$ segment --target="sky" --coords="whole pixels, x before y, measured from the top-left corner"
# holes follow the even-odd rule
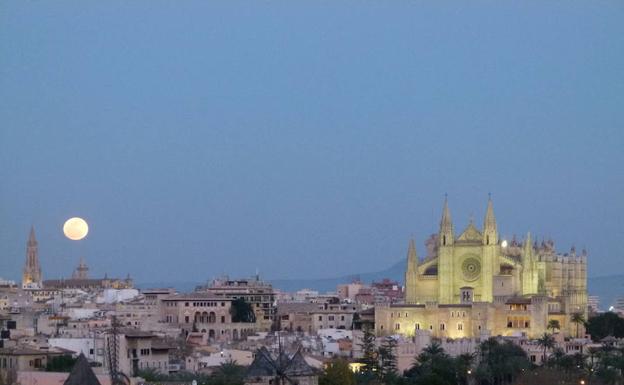
[[[94,276],[133,276],[137,282],[172,281],[203,281],[225,273],[235,278],[259,273],[266,278],[313,278],[382,270],[405,257],[409,239],[415,238],[419,255],[425,254],[424,240],[437,229],[446,193],[457,233],[464,229],[472,215],[480,227],[490,192],[501,236],[552,238],[561,252],[586,247],[589,253],[589,276],[623,273],[624,199],[624,4],[620,1],[274,1],[0,1],[0,277],[20,280],[30,225],[35,226],[44,278],[68,277],[83,255]],[[70,241],[62,235],[62,223],[71,216],[86,218],[91,233],[82,241]]]

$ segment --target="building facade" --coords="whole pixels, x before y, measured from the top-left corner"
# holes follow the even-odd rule
[[[257,323],[232,322],[232,298],[224,298],[205,293],[195,293],[175,295],[161,300],[161,318],[163,322],[178,326],[187,335],[191,332],[200,332],[206,334],[210,342],[223,342],[242,339],[257,331]]]
[[[445,201],[438,234],[431,237],[427,242],[428,255],[422,260],[418,259],[413,240],[409,242],[407,267],[405,275],[405,303],[376,307],[376,329],[379,334],[401,334],[414,335],[417,329],[427,329],[436,336],[453,338],[474,337],[482,335],[523,335],[535,337],[546,331],[546,325],[550,319],[558,320],[564,333],[573,334],[576,326],[569,321],[573,313],[587,314],[587,279],[586,274],[587,254],[584,250],[579,256],[574,248],[567,254],[556,253],[553,241],[533,242],[529,233],[523,242],[500,240],[491,198],[488,202],[483,228],[479,231],[472,220],[460,235],[456,237],[447,201]]]
[[[226,277],[214,280],[208,285],[196,288],[198,292],[207,293],[214,297],[235,299],[241,298],[252,305],[256,318],[258,330],[263,331],[270,331],[275,320],[276,308],[276,294],[271,284],[267,282],[262,281],[259,276],[249,279],[237,279],[233,280]]]

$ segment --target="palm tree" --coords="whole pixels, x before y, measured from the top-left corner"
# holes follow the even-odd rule
[[[544,333],[542,337],[538,339],[537,340],[537,344],[541,347],[542,347],[544,351],[542,360],[542,364],[546,364],[546,357],[547,359],[546,353],[548,349],[552,349],[555,345],[555,341],[553,336],[547,333]]]
[[[547,328],[548,329],[552,330],[552,334],[554,334],[555,330],[559,330],[560,328],[560,324],[558,320],[553,319],[548,321]]]
[[[579,312],[576,312],[571,315],[571,322],[576,324],[576,338],[578,338],[579,330],[579,325],[581,324],[585,325],[586,321],[583,314]]]
[[[475,355],[471,353],[463,353],[455,358],[455,363],[458,382],[460,384],[468,384],[468,379],[470,372],[471,374],[472,367],[475,361]]]
[[[431,356],[436,356],[445,353],[445,352],[441,345],[437,341],[433,341],[432,343],[424,348],[423,348],[422,352]]]

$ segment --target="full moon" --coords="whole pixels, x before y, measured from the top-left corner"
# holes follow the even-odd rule
[[[63,230],[65,236],[71,240],[80,240],[87,236],[89,230],[87,222],[83,219],[78,217],[74,217],[69,219],[64,223]]]

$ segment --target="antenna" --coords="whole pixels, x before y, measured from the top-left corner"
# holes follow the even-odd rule
[[[111,318],[111,332],[107,340],[109,371],[112,385],[129,385],[130,383],[129,379],[126,375],[119,371],[119,359],[118,354],[119,350],[119,332],[118,328],[119,324],[116,316],[114,314]]]

